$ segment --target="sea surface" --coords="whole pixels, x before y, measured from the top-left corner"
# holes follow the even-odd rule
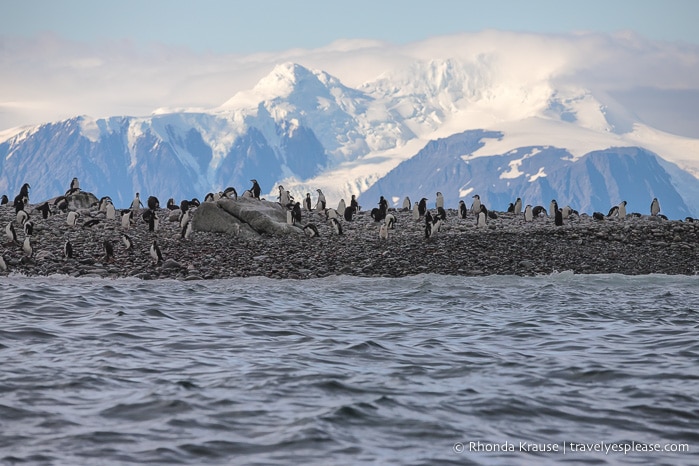
[[[498,276],[475,278],[423,275],[400,279],[337,277],[303,281],[256,278],[194,282],[93,279],[0,277],[0,464],[99,465],[122,464],[348,465],[359,464],[406,465],[699,464],[699,276],[576,275],[566,272],[537,277]]]

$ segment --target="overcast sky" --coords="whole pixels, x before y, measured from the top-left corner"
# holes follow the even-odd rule
[[[646,87],[687,91],[698,88],[699,44],[699,0],[562,1],[374,0],[335,1],[329,0],[277,1],[183,0],[122,0],[109,2],[89,0],[0,0],[0,129],[87,114],[98,117],[114,115],[146,115],[160,107],[187,107],[210,108],[221,104],[237,92],[251,87],[278,62],[293,61],[332,72],[348,85],[357,85],[380,74],[388,64],[440,55],[474,53],[474,47],[513,49],[523,41],[531,46],[532,64],[546,61],[547,50],[567,56],[566,66],[601,82],[621,79],[622,90],[632,97],[635,88]],[[670,105],[655,95],[655,105]],[[527,34],[490,34],[489,30]],[[603,71],[609,66],[614,69],[605,77]],[[584,68],[591,61],[597,65]]]

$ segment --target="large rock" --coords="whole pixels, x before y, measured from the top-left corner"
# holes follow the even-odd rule
[[[193,228],[198,231],[223,233],[244,238],[258,238],[264,235],[282,236],[303,234],[301,229],[286,223],[286,212],[278,203],[248,198],[238,198],[237,200],[227,199],[222,199],[216,202],[209,202],[201,204],[196,210],[193,217]]]

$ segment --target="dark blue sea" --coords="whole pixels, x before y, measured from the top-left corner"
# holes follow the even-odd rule
[[[529,278],[499,276],[476,278],[424,275],[400,279],[339,277],[302,281],[255,278],[197,282],[10,277],[0,277],[0,465],[224,464],[241,465],[384,465],[699,464],[699,276],[662,276],[580,275],[561,273]]]

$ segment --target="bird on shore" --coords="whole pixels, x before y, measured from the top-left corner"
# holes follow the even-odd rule
[[[472,204],[471,210],[475,215],[479,215],[481,211],[480,206],[481,208],[481,202],[480,197],[477,193],[472,197],[474,200]]]
[[[129,251],[133,249],[133,244],[132,240],[129,235],[123,234],[121,236],[122,242],[125,246],[125,250]]]
[[[64,244],[63,251],[63,255],[64,259],[72,259],[73,257],[73,248],[72,244],[68,239]]]
[[[29,217],[28,213],[24,210],[19,210],[16,215],[16,223],[21,226],[22,226],[28,221]]]
[[[261,189],[259,184],[256,179],[252,179],[251,181],[253,184],[250,190],[251,193],[253,198],[259,200],[260,198]]]
[[[518,197],[515,202],[514,205],[514,209],[513,211],[515,215],[518,215],[522,213],[522,201],[520,197]]]
[[[379,238],[385,240],[389,239],[388,238],[388,225],[385,223],[384,223],[380,226],[379,231]]]
[[[650,209],[651,216],[657,216],[661,210],[659,202],[657,198],[654,198],[651,204]]]
[[[50,207],[48,202],[45,202],[40,205],[34,208],[40,212],[43,219],[47,219],[51,214],[51,212]]]
[[[1,254],[0,257],[0,272],[7,272],[8,268],[8,267],[4,258]]]
[[[317,189],[318,197],[316,205],[316,211],[321,211],[325,210],[326,206],[326,199],[321,189]]]
[[[33,253],[33,248],[31,245],[30,237],[26,236],[24,240],[22,249],[25,254],[27,258],[31,258]]]
[[[563,224],[563,213],[562,209],[557,209],[554,214],[554,222],[555,226],[562,226]]]
[[[80,215],[79,213],[75,211],[70,211],[72,212],[69,212],[66,218],[66,224],[70,226],[75,226]]]
[[[405,211],[410,211],[412,206],[410,198],[406,196],[403,202],[402,206],[402,210]]]
[[[153,241],[150,248],[150,255],[153,260],[155,265],[159,264],[163,259],[163,257],[160,249],[157,243],[157,240],[153,240]]]
[[[23,226],[25,235],[27,236],[31,236],[33,235],[34,223],[31,221],[26,221]]]
[[[6,227],[5,230],[5,234],[8,241],[14,244],[18,243],[16,231],[12,222],[9,222]]]
[[[9,203],[9,199],[7,195],[5,194],[3,194],[0,198],[0,205],[6,205]]]
[[[525,208],[524,214],[525,222],[532,222],[534,217],[533,210],[532,206],[528,204]]]
[[[333,217],[328,220],[328,222],[333,229],[336,234],[338,235],[342,235],[343,231],[340,223],[338,219]]]
[[[181,239],[183,239],[187,240],[191,236],[193,229],[192,222],[190,221],[185,224],[185,225],[181,227],[181,236],[180,234]]]
[[[108,263],[114,262],[114,253],[113,244],[108,240],[104,240],[103,243],[103,247],[105,255],[104,256],[103,260]]]
[[[147,200],[147,205],[149,210],[153,211],[160,208],[160,204],[158,198],[154,196],[149,196]]]
[[[340,200],[338,204],[337,211],[337,212],[342,213],[344,213],[346,206],[345,200],[343,198],[341,199]]]
[[[135,196],[131,204],[130,209],[133,211],[140,209],[143,205],[140,198],[140,193],[136,192]]]
[[[419,201],[418,206],[418,212],[420,217],[422,217],[426,215],[427,209],[427,198],[423,198]]]
[[[436,206],[435,206],[438,210],[441,206],[441,208],[444,208],[444,200],[443,196],[441,192],[437,192],[436,195]]]
[[[537,205],[532,208],[532,214],[534,218],[541,216],[542,213],[544,216],[548,216],[548,214],[546,210],[543,206]]]
[[[465,219],[467,214],[467,208],[465,202],[462,200],[460,200],[459,203],[459,212],[460,218]]]
[[[319,232],[317,228],[314,224],[310,223],[303,227],[303,232],[309,237],[317,237],[319,236]]]

